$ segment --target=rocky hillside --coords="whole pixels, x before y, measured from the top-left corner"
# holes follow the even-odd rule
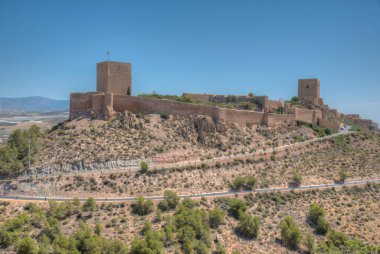
[[[209,118],[202,116],[195,116],[185,117],[161,115],[138,115],[127,113],[111,121],[80,119],[62,123],[40,137],[38,151],[33,168],[48,167],[54,165],[79,164],[83,165],[111,161],[131,161],[144,160],[156,163],[161,163],[211,158],[219,156],[236,154],[255,151],[306,140],[324,134],[305,126],[291,123],[270,129],[264,126],[242,127],[232,124],[214,122]]]

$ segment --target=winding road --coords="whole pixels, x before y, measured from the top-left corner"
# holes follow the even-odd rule
[[[368,179],[370,180],[351,181],[340,183],[327,184],[311,185],[295,187],[278,187],[255,189],[251,190],[233,191],[218,192],[206,193],[193,194],[183,195],[179,195],[180,198],[190,198],[213,197],[222,197],[233,196],[241,194],[258,193],[280,192],[299,191],[314,190],[330,188],[338,188],[346,186],[355,186],[380,183],[380,179]],[[74,198],[58,197],[48,197],[26,196],[14,196],[0,195],[0,200],[23,201],[47,201],[51,200],[58,201],[64,201],[71,200]],[[128,202],[135,201],[137,197],[121,197],[119,198],[93,198],[97,201],[102,202]],[[158,200],[163,200],[163,196],[144,196],[145,199],[160,201]],[[85,201],[87,198],[79,198],[80,201]]]

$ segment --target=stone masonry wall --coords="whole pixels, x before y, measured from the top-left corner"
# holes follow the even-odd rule
[[[108,118],[114,116],[114,112],[130,111],[134,113],[158,114],[163,113],[186,116],[191,115],[203,115],[211,117],[215,121],[224,121],[238,124],[243,126],[247,126],[264,124],[268,126],[275,126],[289,121],[298,120],[317,124],[318,118],[322,116],[315,110],[295,109],[295,114],[274,114],[270,113],[245,110],[241,110],[222,108],[214,106],[202,105],[160,99],[146,98],[123,95],[116,95],[100,93],[77,93],[71,95],[70,119],[83,116],[88,116],[102,118]]]
[[[210,117],[216,121],[225,121],[235,123],[241,125],[250,125],[265,124],[269,126],[276,125],[289,121],[294,120],[294,115],[287,115],[269,114],[262,112],[243,110],[239,110],[223,108],[213,106],[201,105],[173,101],[160,99],[146,98],[118,95],[114,95],[114,111],[121,112],[127,110],[136,113],[162,113],[182,115],[186,116],[189,115],[204,115]]]
[[[326,119],[321,118],[320,120],[319,118],[319,125],[323,127],[332,129],[336,131],[339,131],[343,124],[339,122],[331,121],[330,121]]]
[[[316,124],[318,123],[318,119],[322,118],[322,112],[318,110],[313,110],[296,108],[294,109],[295,119],[296,120],[304,122]]]
[[[98,93],[94,92],[90,92],[88,93],[72,93],[70,96],[70,119],[73,119],[79,117],[85,116],[89,116],[92,109],[93,102],[92,101],[92,96]]]

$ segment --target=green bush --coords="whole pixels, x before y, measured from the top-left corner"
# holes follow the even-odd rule
[[[96,210],[96,202],[94,198],[90,197],[85,201],[85,203],[83,205],[83,211],[88,212],[92,212]]]
[[[293,249],[298,249],[300,243],[302,239],[302,236],[301,231],[294,221],[293,217],[289,216],[286,216],[282,222],[281,225],[281,236],[284,243],[291,247]]]
[[[344,170],[340,170],[339,173],[339,182],[344,183],[346,180],[348,176],[346,171]]]
[[[209,253],[212,242],[208,215],[206,211],[202,209],[194,208],[187,208],[182,205],[178,207],[177,211],[172,220],[168,220],[167,226],[176,232],[177,240],[182,246],[183,251],[186,253]]]
[[[242,215],[241,214],[245,213],[245,212],[247,208],[245,201],[238,199],[234,198],[229,200],[229,212],[233,217],[238,218]]]
[[[330,230],[328,234],[325,242],[321,241],[317,248],[317,253],[380,253],[380,246],[375,246],[367,244],[360,240],[356,239],[349,239],[349,237],[343,233],[334,230]]]
[[[148,171],[149,167],[147,163],[143,161],[140,163],[140,169],[142,173],[146,173]]]
[[[316,232],[319,234],[324,235],[328,232],[329,228],[330,227],[328,222],[322,217],[319,217],[316,225]]]
[[[38,246],[35,240],[31,239],[30,237],[26,237],[19,242],[17,250],[17,254],[37,254],[38,252]]]
[[[165,190],[164,193],[164,200],[159,203],[159,205],[158,205],[160,210],[165,211],[171,210],[176,208],[179,202],[179,198],[177,194],[174,192],[170,190]]]
[[[249,238],[257,238],[258,236],[260,224],[260,221],[258,217],[249,215],[245,213],[241,214],[243,215],[240,215],[239,221],[237,229],[237,232],[243,236]]]
[[[257,182],[257,180],[254,176],[248,175],[250,176],[243,177],[239,176],[234,179],[230,184],[230,187],[235,190],[239,190],[243,188],[246,189],[253,189]]]
[[[146,200],[142,197],[138,197],[136,201],[137,202],[132,205],[132,212],[135,214],[143,216],[148,214],[152,212],[153,210],[153,202],[150,200]]]
[[[224,211],[218,208],[215,208],[209,212],[209,223],[211,228],[217,228],[221,225],[225,223],[224,216],[225,218],[225,214]]]
[[[309,213],[308,217],[311,223],[315,225],[316,225],[319,218],[322,217],[323,219],[324,215],[324,209],[316,204],[314,203],[310,205],[309,209]]]
[[[166,113],[162,113],[161,112],[160,117],[165,120],[169,119],[169,115]]]
[[[308,233],[306,235],[305,244],[307,248],[308,253],[312,254],[313,253],[315,252],[315,243],[314,236],[312,234]]]
[[[232,189],[239,190],[243,187],[245,183],[245,179],[242,177],[239,176],[235,178],[230,185]]]
[[[302,176],[298,173],[294,173],[292,177],[290,185],[292,186],[296,186],[297,187],[301,185],[302,180]]]

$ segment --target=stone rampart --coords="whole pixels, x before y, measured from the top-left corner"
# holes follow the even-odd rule
[[[265,114],[265,121],[267,126],[275,126],[280,125],[286,122],[290,122],[295,120],[295,115],[293,114],[278,114],[269,113]]]
[[[79,117],[85,116],[89,116],[93,106],[92,97],[94,95],[99,94],[96,92],[89,92],[87,93],[72,93],[70,96],[70,119],[73,119]]]
[[[342,126],[343,128],[343,123],[340,122],[330,121],[326,119],[321,118],[320,120],[319,118],[319,125],[323,127],[332,129],[336,131],[339,131]]]
[[[163,113],[186,116],[191,115],[203,115],[208,116],[217,121],[223,121],[235,123],[241,125],[253,125],[264,124],[271,126],[294,120],[294,115],[278,114],[271,114],[260,112],[245,110],[241,110],[222,108],[214,106],[202,105],[173,101],[162,99],[145,98],[139,97],[120,95],[114,95],[114,101],[113,106],[115,111],[119,112],[128,111],[135,113],[144,113],[148,114],[157,113]]]
[[[305,122],[314,124],[318,124],[318,119],[322,118],[322,112],[319,110],[313,110],[296,108],[294,109],[295,119],[295,120]]]
[[[252,125],[267,124],[265,121],[265,114],[264,112],[260,112],[244,110],[237,110],[233,109],[221,108],[218,107],[219,119],[223,121],[235,123],[239,125],[246,126]]]
[[[120,112],[126,111],[130,111],[134,113],[144,113],[148,114],[159,113],[157,114],[163,113],[181,115],[203,115],[208,116],[215,120],[219,120],[218,117],[218,107],[213,106],[201,105],[194,104],[161,99],[146,98],[130,96],[118,95],[114,95],[114,110]]]
[[[84,116],[88,116],[107,119],[113,117],[116,112],[130,111],[134,113],[157,114],[164,113],[174,115],[188,116],[189,115],[203,115],[211,117],[215,121],[222,121],[234,123],[244,126],[258,125],[263,124],[269,126],[275,126],[289,121],[298,120],[313,123],[317,123],[319,117],[321,117],[321,112],[315,110],[295,109],[293,114],[276,114],[265,112],[261,112],[246,110],[242,110],[223,108],[215,106],[203,105],[161,99],[147,98],[124,95],[118,95],[99,93],[76,93],[71,95],[70,119]]]

